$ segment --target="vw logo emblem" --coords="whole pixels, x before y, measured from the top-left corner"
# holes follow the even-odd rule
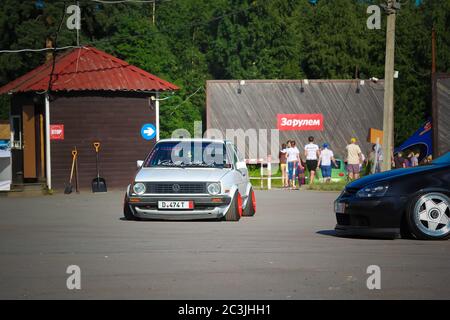
[[[180,189],[180,185],[178,184],[173,184],[172,188],[174,192],[178,192]]]

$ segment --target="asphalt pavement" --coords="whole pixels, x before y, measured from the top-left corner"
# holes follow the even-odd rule
[[[205,222],[123,221],[122,214],[123,191],[112,191],[102,194],[93,194],[87,191],[80,194],[46,196],[22,198],[0,198],[0,299],[272,299],[450,299],[450,241],[383,240],[340,238],[334,235],[335,218],[331,207],[338,193],[326,192],[273,190],[256,192],[257,212],[255,216],[243,218],[238,222]],[[79,266],[81,273],[81,290],[68,290],[66,268],[71,265]],[[367,286],[367,268],[372,265],[379,266],[381,274],[380,289],[369,290]]]

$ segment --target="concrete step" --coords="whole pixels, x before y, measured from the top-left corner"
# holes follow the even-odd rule
[[[12,184],[11,186],[11,190],[9,191],[0,191],[0,197],[20,197],[37,196],[41,196],[47,194],[46,187],[45,189],[45,184],[41,183],[31,183],[29,184]]]

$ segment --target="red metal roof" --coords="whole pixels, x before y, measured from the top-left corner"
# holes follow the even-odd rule
[[[55,69],[53,73],[51,91],[161,91],[178,90],[179,88],[175,85],[159,78],[143,70],[93,47],[84,47],[74,49],[56,58]],[[52,61],[42,65],[0,88],[0,94],[9,93],[43,91],[47,91],[52,67]]]

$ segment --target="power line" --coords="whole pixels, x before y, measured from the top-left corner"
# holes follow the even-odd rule
[[[169,115],[170,116],[174,113],[176,109],[177,109],[186,102],[193,96],[196,94],[197,94],[200,89],[204,89],[203,86],[202,86],[198,88],[195,92],[188,96],[185,100],[174,107],[172,111]]]
[[[151,35],[169,32],[177,33],[192,27],[203,25],[206,25],[210,23],[224,18],[230,16],[250,10],[252,6],[246,7],[248,8],[233,11],[229,13],[214,17],[206,21],[193,23],[185,25],[184,27],[177,30],[160,30],[149,33],[147,35],[151,36]],[[0,54],[3,53],[12,53],[35,52],[41,52],[51,50],[59,51],[74,48],[82,48],[84,45],[79,46],[68,46],[53,48],[46,48],[36,49],[28,48],[13,50],[0,50]],[[154,1],[142,0],[120,0],[116,1],[105,1],[111,4],[115,3],[132,2],[138,2],[145,1],[151,3]],[[100,42],[111,41],[111,38],[105,38],[96,40],[89,42],[89,44],[102,43]],[[129,35],[125,36],[116,38],[118,40],[124,39],[128,39],[131,37]],[[95,2],[106,2],[103,0],[89,0]],[[138,34],[134,36],[140,36],[143,34]],[[164,2],[171,1],[169,0],[165,0]]]
[[[52,87],[53,76],[56,64],[56,50],[53,51],[52,60],[52,68],[50,73],[48,86],[47,91],[48,92],[50,92]],[[66,3],[64,2],[63,14],[62,15],[59,26],[56,33],[54,41],[55,47],[56,49],[57,47],[57,41],[63,22],[66,15]]]
[[[255,7],[255,5],[242,9],[233,11],[229,13],[214,17],[209,20],[206,21],[193,23],[184,25],[183,28],[181,28],[177,30],[170,30],[168,29],[164,30],[160,30],[148,33],[146,33],[146,35],[151,36],[156,34],[160,34],[168,32],[177,33],[189,29],[189,28],[208,24],[215,21],[220,20],[226,17],[233,16],[239,13],[245,12]],[[109,38],[102,38],[104,39],[95,40],[90,42],[89,44],[99,43],[107,41],[111,41],[111,39]],[[130,35],[123,35],[125,36],[115,38],[114,40],[129,39],[130,39]],[[132,35],[135,36],[141,36],[145,34],[135,34],[137,35]]]
[[[80,48],[83,46],[65,46],[63,47],[49,48],[33,49],[29,48],[14,50],[0,50],[0,53],[14,53],[33,52],[41,52],[50,50],[57,51],[69,49],[74,48]]]

